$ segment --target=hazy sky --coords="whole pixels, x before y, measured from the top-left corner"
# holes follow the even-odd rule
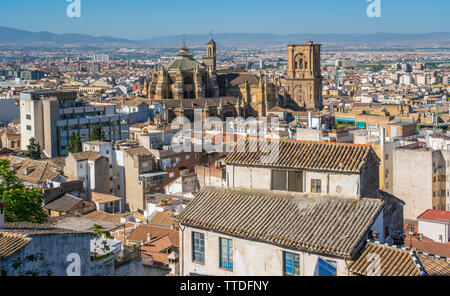
[[[0,0],[0,26],[10,27],[32,31],[48,31],[58,33],[83,33],[97,36],[104,35],[134,39],[144,39],[157,36],[181,34],[206,34],[211,30],[217,33],[231,32],[236,33],[273,33],[277,34],[300,33],[368,33],[381,32],[404,33],[450,32],[450,0],[381,0],[381,18],[369,18],[366,13],[366,8],[371,3],[366,0],[209,0],[81,0],[81,18],[68,18],[65,11],[69,4],[68,0]]]

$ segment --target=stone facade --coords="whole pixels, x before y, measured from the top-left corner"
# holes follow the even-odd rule
[[[322,79],[320,65],[320,57],[321,45],[310,41],[308,44],[300,45],[288,45],[288,76],[286,79],[286,90],[288,94],[285,104],[295,109],[305,109],[312,110],[319,109],[323,106],[322,89]]]

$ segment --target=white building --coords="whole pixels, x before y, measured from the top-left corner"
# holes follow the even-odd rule
[[[436,242],[444,243],[448,243],[450,240],[450,211],[431,210],[431,209],[425,212],[417,218],[418,222],[418,228],[419,233],[426,237],[431,239]]]
[[[180,241],[181,275],[254,276],[311,275],[349,275],[347,263],[356,259],[361,249],[369,238],[376,238],[382,241],[392,241],[392,234],[403,230],[403,203],[393,197],[378,191],[378,159],[370,146],[279,140],[279,156],[273,163],[261,162],[261,152],[231,152],[226,159],[227,188],[205,187],[176,219],[181,226]]]

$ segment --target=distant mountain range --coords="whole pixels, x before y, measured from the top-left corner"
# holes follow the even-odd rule
[[[98,44],[126,44],[124,43],[132,44],[137,42],[125,39],[104,36],[98,37],[94,37],[89,35],[79,34],[57,34],[45,31],[39,32],[32,32],[10,28],[4,27],[0,27],[0,42],[4,43],[19,44],[25,45],[28,44],[85,44],[93,45]]]
[[[229,47],[258,47],[277,46],[284,45],[288,43],[303,43],[311,40],[317,43],[321,43],[330,47],[336,46],[337,47],[354,46],[361,47],[429,47],[435,46],[446,47],[450,47],[450,33],[444,32],[440,33],[412,34],[377,33],[356,34],[314,34],[300,33],[296,34],[280,35],[265,33],[222,33],[214,34],[214,38],[220,46]],[[189,47],[202,46],[209,40],[209,35],[205,34],[176,35],[168,36],[156,37],[145,40],[133,40],[104,36],[98,37],[82,34],[57,34],[49,32],[32,32],[4,27],[0,27],[0,42],[4,44],[29,45],[62,45],[83,45],[104,46],[127,45],[131,46],[178,47],[185,37]]]
[[[264,33],[259,34],[243,33],[221,33],[214,34],[214,38],[218,45],[236,47],[259,47],[284,45],[290,43],[305,43],[312,40],[316,43],[321,43],[327,46],[368,46],[373,47],[396,46],[412,46],[416,47],[431,46],[450,47],[450,33],[407,34],[379,33],[355,34],[313,34],[303,33],[283,35],[268,34]],[[160,46],[172,46],[180,44],[185,36],[187,44],[194,46],[203,46],[209,39],[209,35],[183,35],[156,37],[148,40],[140,41],[149,45]]]

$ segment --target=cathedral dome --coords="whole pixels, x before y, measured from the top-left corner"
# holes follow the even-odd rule
[[[173,70],[181,68],[181,70],[186,71],[195,70],[197,67],[201,69],[205,69],[205,66],[193,58],[193,55],[189,50],[187,46],[183,45],[177,54],[175,54],[175,59],[167,65],[167,69],[169,70]]]

